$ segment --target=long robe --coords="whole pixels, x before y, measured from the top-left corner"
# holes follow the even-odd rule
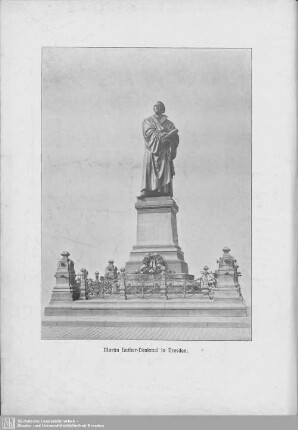
[[[159,119],[154,115],[143,120],[143,133],[145,144],[142,181],[142,190],[149,191],[147,192],[157,191],[163,194],[173,195],[172,179],[175,173],[174,170],[173,160],[176,156],[176,150],[179,143],[179,138],[178,134],[173,134],[169,139],[169,143],[162,143],[161,139],[163,135],[175,129],[174,124],[168,120],[166,115],[162,115]]]

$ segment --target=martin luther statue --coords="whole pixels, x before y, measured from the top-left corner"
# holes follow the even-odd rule
[[[179,142],[178,132],[173,123],[169,121],[165,114],[165,105],[159,101],[153,106],[154,114],[144,120],[142,129],[145,143],[143,169],[141,194],[138,198],[144,198],[150,196],[173,196],[173,188],[172,179],[175,173],[173,161],[176,157],[176,153]]]

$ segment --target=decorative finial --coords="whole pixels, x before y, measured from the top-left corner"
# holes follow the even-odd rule
[[[223,248],[223,252],[225,253],[229,253],[231,250],[232,249],[226,246]]]

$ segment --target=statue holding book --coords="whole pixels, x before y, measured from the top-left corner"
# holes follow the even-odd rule
[[[165,114],[165,105],[159,101],[153,106],[154,114],[143,121],[143,134],[145,143],[143,169],[141,194],[138,198],[144,198],[150,196],[173,196],[173,188],[172,179],[175,173],[173,161],[176,157],[176,153],[179,142],[178,132],[173,123],[169,120]]]

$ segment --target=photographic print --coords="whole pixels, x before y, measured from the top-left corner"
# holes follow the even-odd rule
[[[196,341],[203,340],[251,340],[251,49],[155,48],[62,48],[43,47],[42,53],[42,339],[127,339]]]

